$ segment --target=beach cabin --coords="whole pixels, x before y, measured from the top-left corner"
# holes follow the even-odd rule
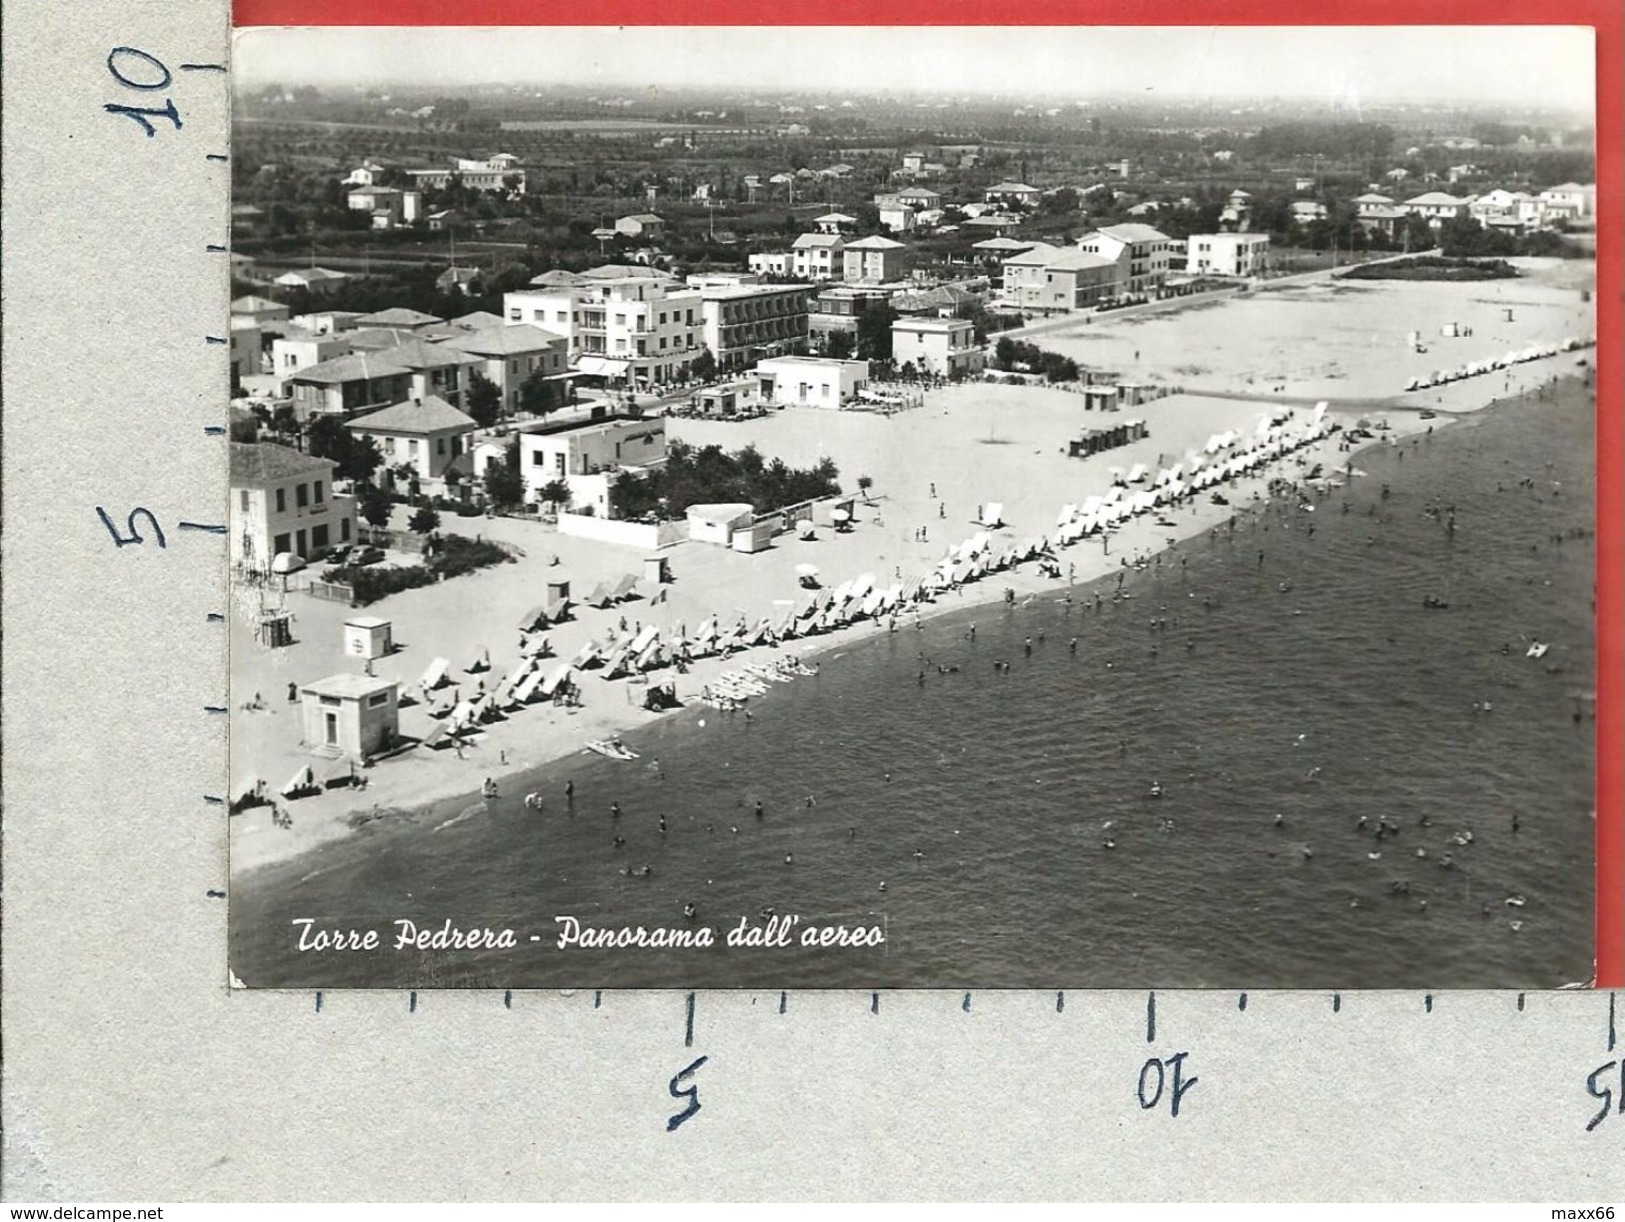
[[[696,505],[690,506],[686,511],[690,540],[716,544],[726,547],[731,545],[734,530],[749,527],[754,513],[753,506],[747,503],[728,503]]]
[[[393,649],[391,621],[375,617],[359,617],[345,621],[344,626],[344,655],[370,660],[387,656]]]
[[[335,757],[347,754],[363,758],[393,747],[399,740],[398,684],[395,680],[351,674],[338,674],[300,687],[304,742],[314,754]]]
[[[760,523],[748,524],[735,530],[732,535],[731,544],[734,551],[748,554],[765,550],[771,546],[775,531],[775,521],[765,521]]]

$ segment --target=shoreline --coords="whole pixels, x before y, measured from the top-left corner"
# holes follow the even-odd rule
[[[1269,501],[1268,482],[1319,463],[1334,472],[1369,448],[1398,442],[1477,411],[1522,397],[1490,400],[1476,408],[1442,413],[1432,423],[1420,417],[1420,408],[1394,404],[1385,409],[1391,429],[1345,453],[1340,448],[1346,434],[1341,430],[1222,487],[1231,503],[1217,506],[1199,492],[1167,512],[1173,526],[1159,526],[1152,515],[1128,519],[1103,536],[1094,536],[1056,550],[1057,561],[1073,570],[1070,577],[1042,577],[1033,561],[1023,562],[1024,570],[1004,570],[903,613],[900,622],[916,617],[922,622],[1001,602],[1008,587],[1018,600],[1069,589],[1088,591],[1122,569],[1125,556],[1149,560]],[[264,830],[244,825],[249,818],[269,823],[267,808],[254,808],[229,818],[233,881],[238,884],[294,862],[313,862],[324,848],[373,832],[428,824],[482,803],[479,780],[441,767],[441,776],[415,788],[411,802],[365,800],[365,790],[313,819],[296,804],[291,807],[303,834],[243,845],[244,836]],[[696,712],[698,690],[745,663],[792,655],[810,661],[888,633],[885,620],[863,620],[813,638],[795,638],[778,646],[755,646],[724,659],[716,656],[696,660],[679,683],[686,694],[683,706],[670,713]],[[637,738],[646,727],[670,724],[674,718],[630,704],[597,699],[591,706],[564,714],[585,739],[625,735],[636,750]],[[477,770],[509,794],[583,749],[574,742],[552,741],[535,754],[512,749],[507,764],[489,763]],[[1328,410],[1346,429],[1370,407]],[[1098,551],[1092,545],[1102,537],[1108,542]]]

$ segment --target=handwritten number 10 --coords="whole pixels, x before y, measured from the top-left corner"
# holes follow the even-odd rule
[[[167,89],[174,79],[164,62],[147,52],[134,48],[121,46],[113,49],[107,57],[107,70],[123,87],[144,92],[153,92]],[[104,104],[104,111],[126,117],[140,124],[149,139],[157,135],[153,119],[166,118],[179,130],[183,125],[173,100],[166,97],[164,107],[140,107],[111,103]]]

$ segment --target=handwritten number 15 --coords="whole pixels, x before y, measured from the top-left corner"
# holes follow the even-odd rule
[[[167,89],[174,79],[164,62],[147,52],[134,48],[121,46],[113,49],[107,57],[107,70],[123,87],[144,92],[153,92]],[[163,107],[141,107],[110,103],[104,104],[104,111],[126,117],[141,125],[148,139],[157,135],[153,119],[162,118],[169,119],[177,130],[183,126],[173,99],[165,98]]]

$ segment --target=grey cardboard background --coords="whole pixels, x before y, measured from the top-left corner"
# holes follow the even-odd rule
[[[1591,1131],[1587,1073],[1609,1061],[1618,1106],[1620,1050],[1609,1051],[1610,996],[1593,994],[1438,994],[1349,994],[1265,994],[1161,993],[1153,1042],[1142,994],[887,993],[755,994],[700,995],[689,1047],[683,994],[423,993],[254,993],[227,989],[225,953],[225,816],[201,798],[222,786],[226,741],[207,705],[226,703],[225,629],[205,616],[226,606],[219,542],[172,526],[224,516],[224,441],[202,431],[221,422],[226,352],[203,341],[227,316],[226,262],[204,244],[225,241],[228,169],[203,157],[227,149],[226,79],[175,66],[223,60],[229,45],[224,3],[6,0],[4,57],[4,1036],[4,1192],[9,1200],[546,1199],[664,1198],[1523,1199],[1589,1205],[1625,1197],[1625,1115],[1614,1113]],[[1135,1098],[1145,1059],[1183,1052],[1197,1081],[1176,1118]],[[117,44],[148,49],[177,70],[170,90],[145,96],[117,86],[104,62]],[[114,547],[93,512],[101,504],[116,519],[142,504],[166,527],[169,546]],[[102,104],[158,105],[173,96],[185,126],[150,138]],[[671,1133],[669,1079],[700,1056],[698,1115]]]

